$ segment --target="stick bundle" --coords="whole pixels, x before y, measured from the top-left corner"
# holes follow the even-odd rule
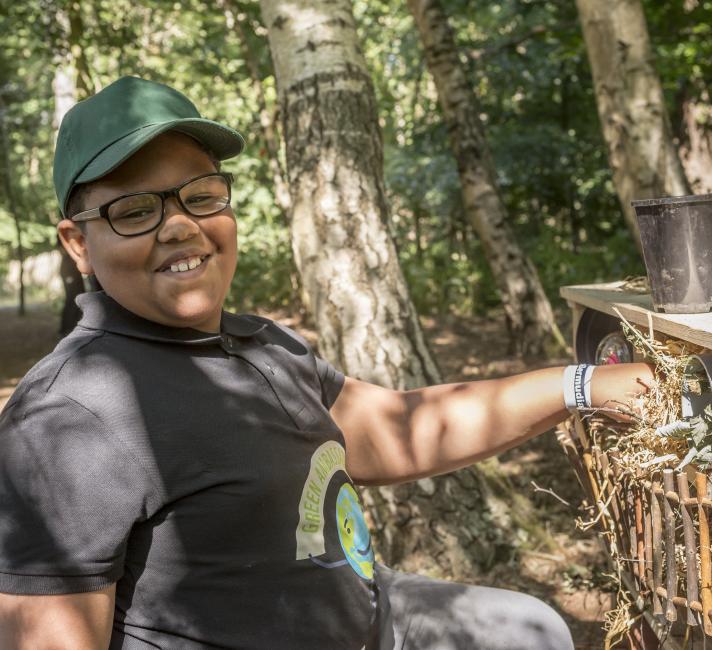
[[[705,473],[688,471],[675,472],[672,468],[656,469],[649,479],[623,472],[619,450],[604,451],[592,441],[584,427],[572,420],[559,427],[558,437],[572,463],[593,510],[592,523],[599,525],[607,541],[609,552],[619,573],[627,576],[626,584],[634,585],[638,592],[633,600],[641,597],[647,604],[650,611],[663,622],[683,621],[690,626],[702,625],[706,635],[712,636],[712,558],[710,550],[710,511],[712,507],[712,485]]]

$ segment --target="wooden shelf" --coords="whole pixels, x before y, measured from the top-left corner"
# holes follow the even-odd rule
[[[696,314],[669,314],[654,312],[650,295],[626,291],[621,288],[623,282],[614,283],[568,286],[560,288],[560,295],[567,300],[571,307],[587,307],[616,316],[621,316],[630,322],[657,333],[661,333],[708,348],[712,348],[712,313]]]

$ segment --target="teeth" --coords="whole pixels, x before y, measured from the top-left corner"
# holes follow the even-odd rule
[[[197,256],[177,263],[170,266],[170,271],[174,273],[182,272],[194,269],[201,265],[204,260]]]

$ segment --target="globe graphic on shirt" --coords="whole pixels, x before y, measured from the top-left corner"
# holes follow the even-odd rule
[[[346,482],[340,489],[337,498],[336,504],[337,524],[339,539],[347,561],[356,573],[361,577],[369,580],[373,578],[374,555],[368,530],[360,505],[358,497],[353,487]]]

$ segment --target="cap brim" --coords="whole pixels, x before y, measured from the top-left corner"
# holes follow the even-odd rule
[[[199,118],[187,118],[144,127],[129,134],[111,144],[99,153],[82,171],[75,179],[74,183],[86,183],[102,177],[113,170],[130,157],[151,140],[162,133],[173,130],[192,136],[207,147],[219,160],[224,160],[238,155],[244,147],[244,139],[237,131],[213,121]]]

